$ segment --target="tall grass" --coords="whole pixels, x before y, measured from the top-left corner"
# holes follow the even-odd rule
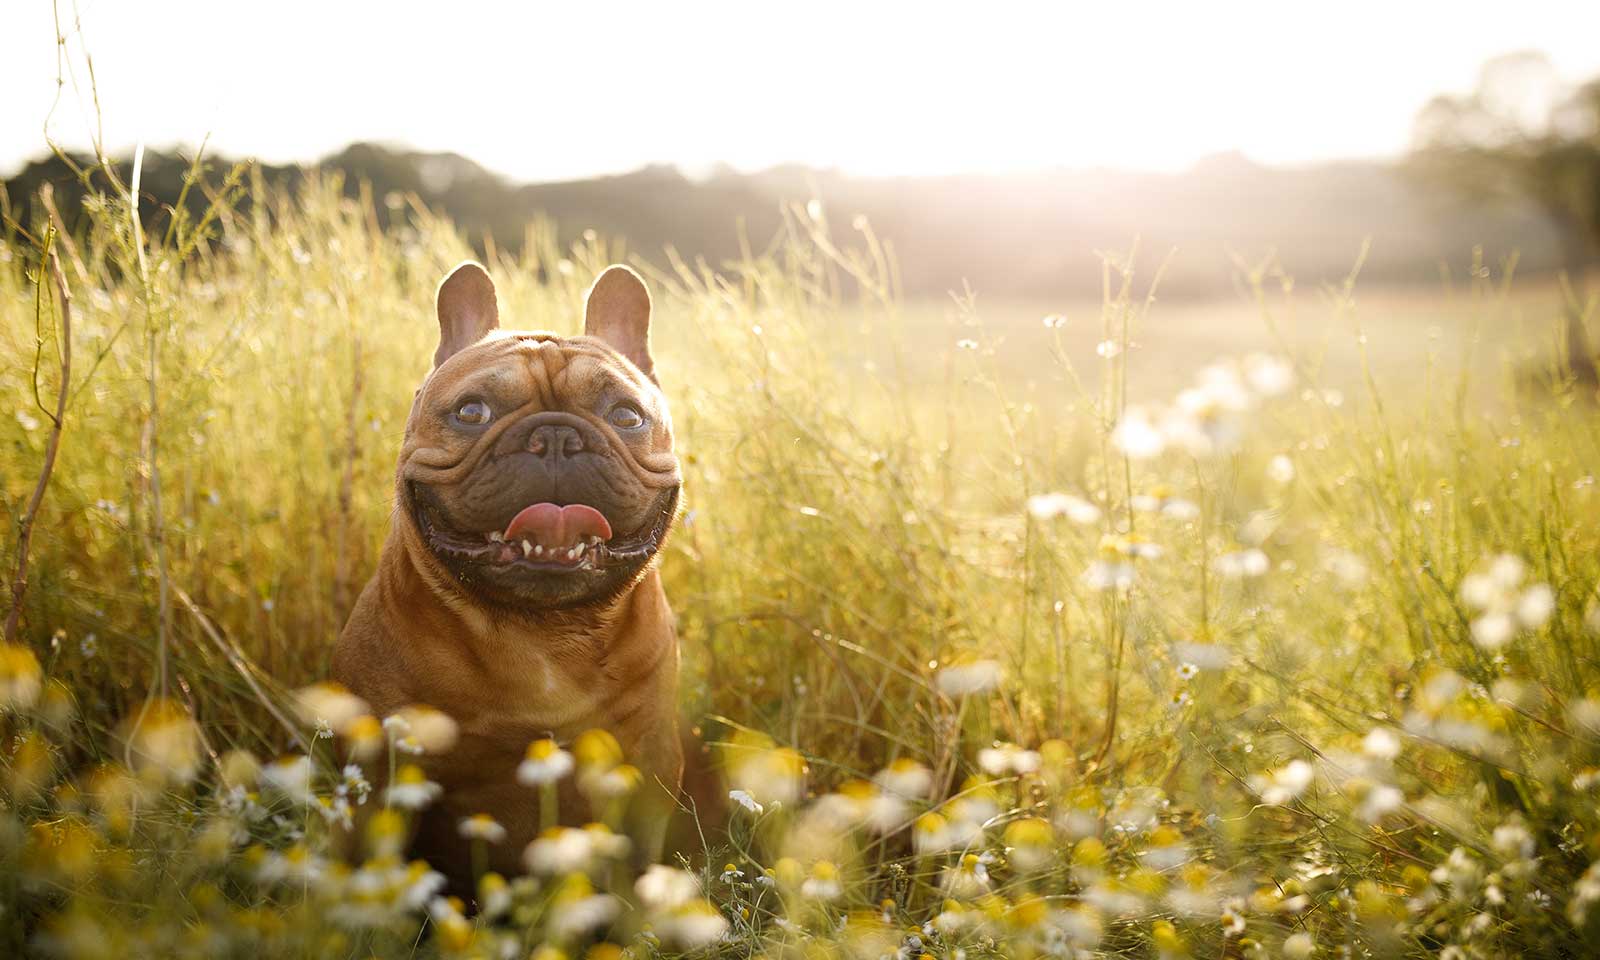
[[[975,296],[958,298],[944,327],[910,318],[897,294],[893,255],[863,224],[833,225],[818,207],[791,210],[783,236],[739,262],[652,270],[660,376],[671,399],[686,475],[686,509],[661,562],[685,651],[684,707],[749,803],[686,855],[699,880],[677,898],[601,862],[482,888],[471,917],[381,838],[343,867],[336,805],[368,796],[316,735],[316,711],[289,692],[317,681],[390,519],[393,463],[411,394],[431,357],[433,284],[470,250],[449,224],[412,205],[404,230],[379,232],[367,199],[330,180],[286,197],[233,172],[216,181],[212,215],[139,236],[128,200],[109,196],[59,251],[73,298],[73,365],[59,453],[34,530],[21,640],[0,667],[5,734],[0,927],[12,951],[71,955],[519,955],[530,950],[859,955],[1493,955],[1594,949],[1588,906],[1599,897],[1600,692],[1596,688],[1600,419],[1548,350],[1549,392],[1519,393],[1509,362],[1485,385],[1470,346],[1515,306],[1508,278],[1481,270],[1458,295],[1458,319],[1400,382],[1364,360],[1383,351],[1385,318],[1362,313],[1353,280],[1304,295],[1264,268],[1241,280],[1276,348],[1252,357],[1192,357],[1189,381],[1129,387],[1129,363],[1159,302],[1156,264],[1108,256],[1101,311],[996,331]],[[43,455],[58,316],[41,221],[0,246],[0,381],[15,410],[0,425],[8,562]],[[536,227],[522,255],[490,257],[504,317],[517,326],[577,332],[583,289],[622,249],[593,237],[567,251]],[[1302,333],[1308,312],[1358,348],[1364,376],[1330,383]],[[302,785],[288,760],[309,750],[317,771]],[[396,764],[392,748],[365,772],[375,782]]]

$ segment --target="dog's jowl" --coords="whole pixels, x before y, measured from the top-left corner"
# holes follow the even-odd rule
[[[683,768],[674,706],[679,649],[654,561],[676,513],[681,478],[665,398],[657,383],[649,347],[651,299],[640,277],[617,265],[600,275],[588,294],[583,337],[501,329],[494,285],[482,267],[466,262],[451,273],[438,289],[439,348],[411,407],[396,471],[396,509],[377,570],[360,597],[335,651],[334,675],[383,714],[409,704],[429,704],[453,716],[461,733],[454,750],[422,758],[427,774],[445,790],[419,823],[414,851],[459,881],[470,873],[470,848],[457,832],[460,819],[487,812],[507,828],[508,837],[491,848],[488,866],[508,874],[520,871],[519,857],[541,825],[540,792],[517,781],[516,771],[530,743],[549,736],[566,743],[587,729],[609,730],[643,778],[634,805],[636,834],[647,846],[659,833]],[[557,805],[563,823],[584,823],[596,815],[577,791],[563,788]]]

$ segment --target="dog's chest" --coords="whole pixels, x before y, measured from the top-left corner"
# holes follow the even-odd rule
[[[530,740],[551,735],[565,740],[593,726],[605,726],[606,685],[595,669],[574,669],[553,657],[528,652],[511,663],[486,671],[477,710],[464,724],[463,734],[479,735],[524,748]]]

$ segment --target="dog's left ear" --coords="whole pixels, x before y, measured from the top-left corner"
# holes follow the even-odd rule
[[[434,358],[434,368],[440,367],[451,356],[481,339],[499,326],[497,298],[494,285],[485,268],[473,261],[465,261],[457,266],[441,283],[436,294],[436,310],[440,327],[440,340]]]
[[[650,379],[656,381],[649,346],[651,299],[643,280],[631,268],[614,264],[601,273],[588,292],[585,310],[585,335],[601,340],[625,357]]]

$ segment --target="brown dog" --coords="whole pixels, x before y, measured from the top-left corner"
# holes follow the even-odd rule
[[[516,781],[515,771],[531,741],[551,735],[564,743],[590,727],[611,731],[660,802],[677,789],[684,759],[676,724],[677,643],[672,618],[654,563],[676,512],[681,480],[666,401],[655,380],[649,345],[650,297],[641,279],[625,266],[607,268],[587,294],[584,337],[500,330],[494,285],[482,267],[469,261],[454,269],[436,292],[440,337],[432,371],[415,395],[398,461],[395,516],[376,571],[352,612],[334,654],[333,675],[383,715],[406,704],[428,704],[453,716],[461,733],[455,749],[423,762],[445,793],[421,818],[414,851],[456,879],[469,875],[469,848],[456,831],[460,818],[487,812],[507,828],[508,838],[491,849],[490,866],[508,875],[520,871],[520,854],[540,824],[537,791]],[[580,823],[589,816],[574,791],[562,791],[561,820]],[[652,817],[664,823],[666,803],[657,802]]]

